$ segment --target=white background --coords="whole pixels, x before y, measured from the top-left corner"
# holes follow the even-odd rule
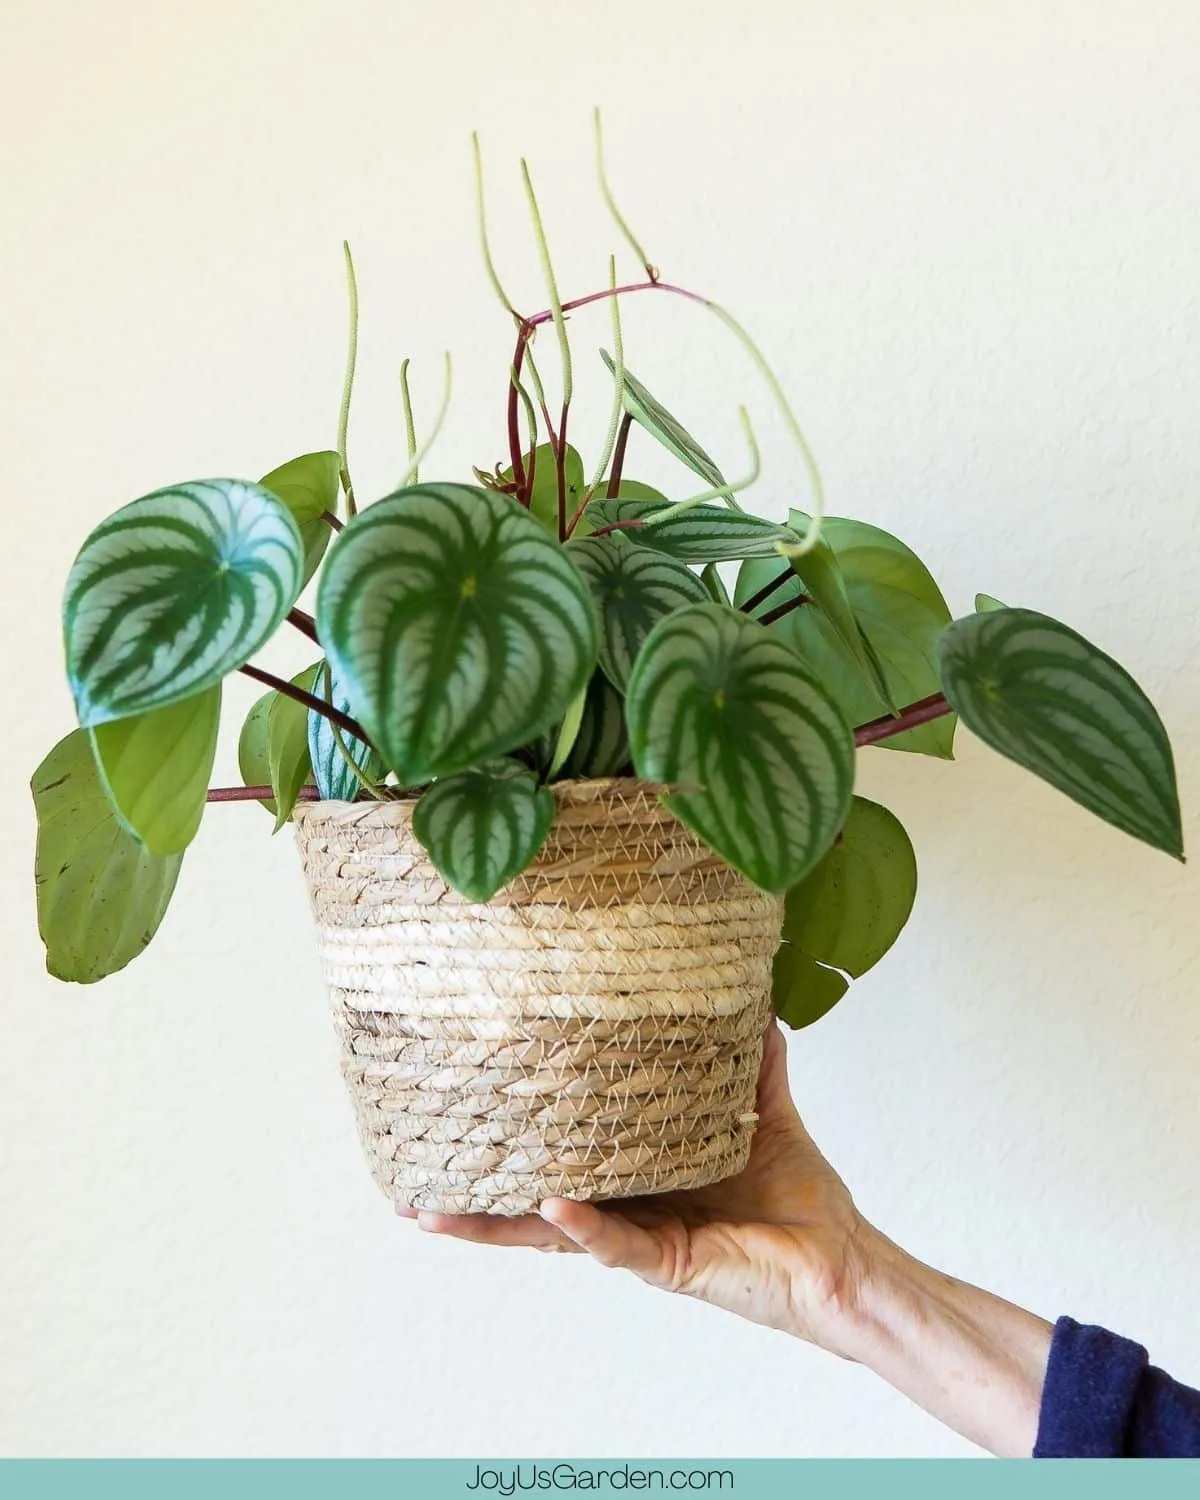
[[[362,353],[350,451],[359,491],[380,495],[403,467],[397,368],[411,354],[419,421],[436,405],[443,348],[456,356],[454,408],[427,475],[454,478],[501,458],[509,327],[485,285],[472,228],[469,130],[483,132],[499,263],[523,307],[543,305],[515,164],[530,157],[566,295],[603,285],[617,239],[592,189],[589,106],[605,106],[611,171],[627,210],[665,274],[728,302],[758,334],[795,401],[822,464],[833,509],[895,529],[924,556],[960,614],[977,588],[1060,615],[1118,656],[1156,698],[1174,739],[1193,845],[1200,806],[1199,307],[1200,20],[1193,0],[784,3],[316,3],[2,0],[3,300],[5,812],[0,1080],[0,1451],[11,1454],[558,1455],[952,1454],[971,1450],[859,1369],[581,1261],[430,1241],[394,1219],[358,1159],[292,847],[254,806],[211,809],[160,937],[138,964],[97,989],[59,987],[44,976],[34,920],[28,773],[71,722],[56,621],[62,580],[84,532],[116,505],[172,480],[218,473],[251,476],[334,439],[343,346],[342,236],[355,245],[363,296]],[[895,952],[824,1024],[792,1041],[793,1079],[810,1126],[876,1223],[922,1257],[1054,1317],[1063,1310],[1137,1336],[1178,1375],[1200,1378],[1200,1280],[1196,1279],[1200,918],[1194,874],[1104,826],[962,734],[956,766],[868,752],[860,785],[895,808],[913,833],[923,881],[914,919]],[[731,474],[745,463],[734,409],[748,401],[765,448],[761,510],[805,501],[802,473],[751,367],[716,323],[667,297],[626,304],[629,364],[704,437]],[[604,310],[574,319],[581,397],[576,435],[591,458],[607,417]],[[253,693],[232,687],[219,778],[232,781],[235,725]],[[273,646],[267,662],[295,671],[308,657],[298,636]],[[626,472],[671,477],[643,442]]]

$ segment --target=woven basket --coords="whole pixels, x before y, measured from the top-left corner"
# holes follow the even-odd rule
[[[557,818],[543,850],[528,870],[485,905],[470,903],[440,878],[411,830],[411,801],[302,803],[293,814],[341,1047],[342,1065],[373,1177],[393,1202],[448,1212],[527,1213],[545,1196],[598,1199],[700,1186],[739,1171],[747,1159],[782,902],[753,888],[700,843],[659,801],[656,788],[631,780],[556,783]]]

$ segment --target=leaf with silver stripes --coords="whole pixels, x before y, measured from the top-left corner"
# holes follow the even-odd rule
[[[1032,610],[1000,608],[968,616],[946,628],[938,652],[943,691],[966,725],[991,747],[1030,770],[1103,819],[1157,849],[1183,858],[1181,819],[1171,747],[1163,723],[1143,692],[1123,668],[1071,628]]]
[[[505,496],[457,484],[423,484],[403,490],[360,513],[337,538],[325,562],[317,599],[318,632],[355,715],[404,787],[446,776],[530,742],[560,719],[588,680],[597,656],[595,611],[588,588],[561,546],[520,506]]]
[[[626,367],[622,379],[622,400],[626,412],[676,458],[703,479],[710,488],[724,490],[727,482],[716,464],[699,443]],[[610,373],[615,377],[615,362],[606,350],[601,350],[601,355]]]
[[[93,983],[122,968],[145,949],[159,927],[173,893],[184,855],[155,856],[122,825],[110,803],[96,765],[88,733],[77,729],[57,744],[42,761],[31,781],[38,826],[35,875],[39,931],[46,949],[46,966],[51,975],[66,982]]]
[[[630,752],[624,716],[624,699],[602,671],[597,670],[589,682],[578,732],[560,772],[560,779],[577,778],[606,778],[618,775],[630,764]]]
[[[629,526],[623,523],[645,522],[668,508],[663,502],[597,499],[588,504],[587,517],[596,530],[621,523],[621,535],[637,546],[659,551],[687,563],[710,563],[757,557],[777,557],[776,542],[797,545],[800,537],[791,528],[748,514],[709,504],[698,505],[677,512],[658,524]]]
[[[423,793],[413,812],[413,831],[446,881],[471,901],[485,902],[530,863],[544,842],[555,817],[555,797],[530,771],[512,760],[496,759],[440,780]]]
[[[623,690],[641,645],[657,621],[677,608],[708,600],[709,594],[699,577],[676,559],[633,546],[616,534],[573,541],[567,544],[568,555],[587,581],[595,600],[600,620],[599,659],[601,668],[617,688]]]
[[[210,480],[183,484],[147,495],[117,511],[92,532],[78,555],[68,579],[63,609],[67,670],[80,724],[90,728],[184,699],[214,685],[242,664],[265,643],[288,613],[301,587],[302,547],[297,527],[281,501],[258,485],[236,480]]]
[[[361,785],[338,743],[337,732],[328,717],[309,709],[307,726],[308,747],[314,779],[322,799],[353,801],[359,792]],[[383,778],[386,769],[381,758],[372,746],[356,736],[340,730],[342,743],[355,764],[368,780],[379,783]],[[315,681],[313,692],[344,713],[351,713],[349,698],[335,675],[330,683],[328,665],[324,664]]]
[[[683,608],[660,622],[645,642],[629,682],[626,706],[634,763],[640,777],[674,787],[664,801],[678,817],[735,868],[762,889],[781,893],[800,880],[830,846],[845,818],[850,803],[854,756],[853,736],[844,718],[808,673],[799,657],[761,625],[721,606],[709,602]]]

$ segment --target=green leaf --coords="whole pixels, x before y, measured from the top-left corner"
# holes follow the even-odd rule
[[[776,953],[773,968],[773,1003],[776,1014],[793,1030],[811,1025],[830,1011],[849,989],[849,981],[840,971],[825,967],[785,942]]]
[[[471,901],[485,902],[529,864],[544,842],[555,817],[554,795],[529,771],[511,760],[492,759],[479,766],[441,779],[423,793],[413,812],[413,831],[446,881]]]
[[[622,478],[619,482],[615,499],[624,500],[633,500],[656,501],[664,504],[668,503],[668,497],[661,491],[647,484],[635,480]]]
[[[627,368],[623,370],[622,397],[626,412],[677,459],[702,478],[709,488],[724,489],[727,481],[710,456],[673,415],[665,409],[639,380]],[[607,351],[601,349],[601,355],[610,373],[616,377],[615,364]]]
[[[715,563],[708,563],[701,571],[700,578],[710,598],[716,603],[732,608],[733,606],[728,591]]]
[[[776,542],[795,545],[799,539],[790,528],[747,514],[712,505],[698,505],[675,514],[658,525],[624,528],[620,534],[635,545],[659,551],[688,563],[718,562],[750,557],[777,557]],[[662,502],[600,499],[591,501],[586,514],[596,530],[620,522],[646,519],[667,508]]]
[[[119,819],[156,856],[181,852],[196,834],[204,811],[207,789],[215,757],[222,691],[219,683],[190,698],[128,718],[102,724],[89,731],[100,776]]]
[[[326,716],[309,709],[307,723],[308,751],[315,783],[322,799],[353,801],[362,787],[338,744],[334,726]],[[340,730],[342,742],[355,764],[367,779],[374,782],[382,781],[387,771],[382,759],[372,746],[357,736]],[[335,675],[329,686],[326,664],[322,664],[317,673],[312,691],[317,696],[328,700],[343,713],[352,714],[349,698]]]
[[[275,832],[289,819],[301,789],[312,775],[308,744],[308,706],[279,692],[268,710],[268,754],[269,780],[275,794],[276,811]],[[291,678],[291,684],[312,694],[322,664],[318,661]]]
[[[630,763],[630,752],[624,714],[624,699],[601,670],[597,670],[589,681],[579,730],[561,770],[561,779],[613,777],[623,772]]]
[[[822,533],[837,560],[847,597],[866,644],[876,660],[893,702],[901,707],[937,692],[940,686],[936,656],[938,639],[951,616],[937,585],[918,558],[902,542],[879,528],[844,518],[826,518]],[[825,617],[806,606],[791,611],[768,628],[796,649],[853,725],[878,717],[879,705],[860,668]],[[881,742],[885,747],[952,758],[955,716],[949,715]],[[733,600],[741,608],[768,582],[785,574],[783,562],[749,561],[740,570]],[[752,612],[759,618],[804,591],[798,579],[789,578]],[[808,524],[806,516],[792,513],[801,530]]]
[[[238,751],[239,772],[246,786],[269,785],[271,780],[269,749],[269,719],[270,711],[278,695],[275,690],[270,690],[255,701],[245,719],[239,736]],[[274,816],[278,806],[272,798],[258,803]]]
[[[616,687],[623,691],[642,643],[659,619],[678,608],[709,599],[703,583],[685,565],[669,557],[630,545],[615,534],[572,541],[567,546],[568,554],[589,585],[600,618],[599,665]]]
[[[900,706],[892,698],[878,660],[867,641],[854,612],[836,555],[826,539],[819,537],[815,545],[804,555],[788,558],[790,566],[801,580],[812,607],[821,612],[837,640],[859,669],[872,693],[878,700],[878,706],[889,712],[896,712]]]
[[[302,455],[276,468],[262,478],[261,485],[277,497],[289,511],[298,528],[303,549],[302,587],[308,583],[319,566],[333,532],[322,516],[326,511],[336,516],[338,510],[340,459],[336,451],[322,451]]]
[[[587,691],[586,686],[571,703],[554,739],[554,743],[546,773],[547,781],[555,777],[569,757],[579,733],[586,705]]]
[[[677,816],[730,864],[763,890],[782,892],[794,884],[822,857],[844,820],[852,791],[854,745],[849,727],[792,650],[754,622],[711,602],[679,610],[660,622],[647,639],[630,678],[626,706],[634,763],[640,777],[680,788],[664,799]]]
[[[68,579],[63,611],[68,674],[80,724],[87,728],[183,700],[220,681],[257,651],[283,620],[300,590],[302,554],[300,536],[289,513],[272,494],[260,486],[231,479],[188,483],[153,493],[120,509],[93,531],[80,551]]]
[[[977,613],[986,613],[1009,608],[1005,604],[994,597],[984,593],[978,593],[975,597],[975,608]]]
[[[1127,671],[1074,630],[1042,614],[1026,609],[1004,609],[971,615],[950,625],[941,638],[939,652],[943,692],[971,730],[996,750],[1030,770],[1103,819],[1153,847],[1183,859],[1181,818],[1171,745],[1157,712]]]
[[[62,980],[89,984],[121,969],[142,951],[155,934],[172,897],[183,855],[155,856],[123,827],[112,807],[98,773],[88,733],[77,729],[54,747],[35,772],[31,784],[38,824],[35,875],[39,931],[46,948],[48,972]]]
[[[557,539],[559,534],[558,513],[558,476],[553,447],[548,442],[535,447],[534,482],[530,498],[530,512]],[[565,520],[569,521],[578,507],[586,485],[586,480],[582,460],[578,452],[568,443],[564,456]],[[502,472],[500,477],[503,484],[513,484],[514,476],[511,467]],[[527,451],[524,457],[525,473],[529,473],[530,455]]]
[[[597,656],[595,610],[582,577],[562,549],[524,509],[502,495],[460,485],[415,485],[373,505],[349,523],[332,548],[322,573],[317,602],[318,629],[334,669],[369,736],[404,786],[413,786],[468,767],[530,742],[562,717],[589,677]]]

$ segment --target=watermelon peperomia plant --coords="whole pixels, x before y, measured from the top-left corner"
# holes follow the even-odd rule
[[[874,745],[950,759],[957,715],[982,739],[1123,831],[1181,858],[1181,824],[1170,745],[1158,714],[1130,676],[1096,646],[1048,616],[978,595],[975,612],[955,621],[927,568],[901,541],[867,522],[825,515],[817,469],[778,383],[744,330],[723,308],[661,279],[616,209],[598,157],[604,198],[644,267],[644,278],[608,288],[561,301],[527,171],[524,180],[551,305],[525,317],[504,294],[489,253],[478,178],[485,266],[517,332],[506,392],[507,466],[475,471],[474,482],[421,483],[406,379],[403,383],[409,467],[395,492],[360,510],[349,478],[345,441],[357,332],[353,266],[351,346],[335,450],[306,454],[254,481],[221,479],[174,484],[121,507],[88,536],[68,577],[63,614],[67,670],[79,724],[36,770],[38,915],[52,974],[88,983],[124,967],[155,935],[207,801],[260,800],[282,826],[299,798],[416,798],[412,827],[444,878],[472,901],[485,902],[534,859],[555,817],[550,784],[561,778],[636,776],[657,784],[677,817],[759,888],[787,895],[775,980],[777,1010],[793,1026],[821,1016],[892,944],[912,908],[917,873],[910,841],[892,813],[853,794],[855,750]],[[731,484],[703,448],[626,368],[619,307],[638,293],[682,296],[707,307],[738,337],[765,378],[805,464],[811,502],[779,522],[744,512],[737,497],[758,474],[757,449],[748,478]],[[589,477],[567,434],[574,380],[565,314],[601,301],[612,313],[612,407]],[[269,689],[248,712],[238,747],[245,787],[209,789],[225,676],[244,672]],[[627,476],[627,449],[634,429],[660,442],[703,488],[675,500]],[[283,682],[249,661],[285,621],[310,641],[317,659]],[[562,368],[556,417],[533,357],[534,334],[553,324]],[[316,581],[315,617],[296,606],[308,582]]]

